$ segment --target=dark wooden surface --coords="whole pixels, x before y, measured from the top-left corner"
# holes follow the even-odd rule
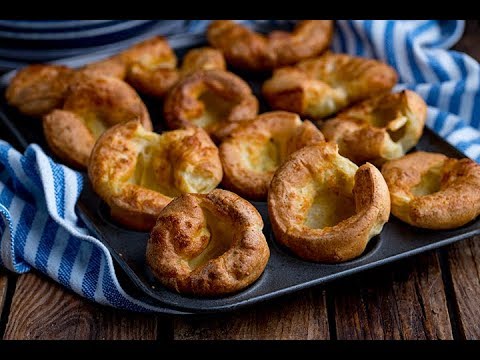
[[[213,316],[171,317],[149,314],[139,314],[116,310],[89,302],[34,271],[24,275],[17,275],[0,271],[0,337],[7,339],[173,339],[177,340],[220,339],[480,339],[480,236],[453,245],[437,251],[430,252],[320,287],[303,291],[237,312]],[[467,21],[466,33],[455,48],[480,60],[480,27],[478,21]]]

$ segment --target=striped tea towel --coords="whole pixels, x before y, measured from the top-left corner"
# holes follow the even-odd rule
[[[154,311],[159,309],[136,299],[126,293],[119,284],[109,252],[101,242],[90,235],[80,222],[73,208],[82,188],[82,177],[76,172],[51,160],[37,145],[30,145],[23,156],[4,141],[0,141],[0,265],[18,273],[27,272],[33,267],[82,296],[102,304],[137,311]],[[400,83],[397,88],[409,88],[418,92],[429,104],[427,125],[451,143],[476,161],[480,160],[480,66],[475,60],[465,54],[448,50],[463,34],[464,21],[412,21],[356,20],[352,21],[337,21],[333,47],[334,51],[381,59],[396,68],[400,77]],[[185,31],[204,31],[207,21],[187,21],[185,25]]]

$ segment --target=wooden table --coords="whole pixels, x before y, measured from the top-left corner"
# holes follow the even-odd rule
[[[0,335],[5,339],[145,339],[156,340],[239,339],[480,339],[480,237],[463,241],[447,247],[379,268],[321,287],[299,292],[273,301],[236,312],[214,316],[192,317],[170,317],[153,314],[137,314],[105,307],[89,302],[35,271],[20,276],[0,270]],[[468,21],[466,31],[461,41],[455,48],[480,59],[480,27],[478,21]]]

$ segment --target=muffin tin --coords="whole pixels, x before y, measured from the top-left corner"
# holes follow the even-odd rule
[[[169,313],[210,313],[232,310],[336,279],[458,241],[480,233],[480,218],[462,227],[452,230],[436,231],[414,228],[392,216],[379,235],[371,239],[364,253],[356,259],[338,264],[321,264],[302,260],[291,253],[276,242],[270,227],[266,202],[252,202],[261,214],[265,224],[264,232],[271,250],[271,256],[263,274],[256,282],[241,292],[229,296],[214,298],[199,298],[177,294],[165,288],[156,281],[145,266],[145,250],[148,237],[147,233],[126,230],[111,221],[108,208],[93,191],[85,174],[85,186],[77,204],[77,210],[79,215],[91,231],[103,242],[119,265],[137,288],[132,290],[137,297],[160,308],[160,312]],[[14,134],[23,147],[34,141],[49,153],[42,132],[41,122],[27,118],[5,104],[3,95],[0,110],[0,119]],[[427,128],[414,150],[422,150],[442,153],[450,157],[462,158],[466,156],[450,145]],[[169,42],[180,58],[190,48],[206,45],[205,36],[197,34],[192,35],[186,34],[170,37]],[[161,118],[161,107],[158,101],[146,98],[145,102],[149,109],[155,130],[159,132],[163,130]],[[67,59],[57,62],[75,67],[94,61],[111,53],[104,53]],[[259,96],[261,84],[267,78],[263,75],[236,72],[250,84],[255,94]],[[14,73],[10,72],[0,78],[0,89],[2,94]],[[261,103],[260,113],[269,109],[259,97]]]

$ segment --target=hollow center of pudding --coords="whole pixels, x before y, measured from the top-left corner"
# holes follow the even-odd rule
[[[334,226],[355,214],[355,203],[353,195],[354,177],[358,167],[347,159],[337,156],[337,158],[332,160],[332,168],[327,168],[313,174],[313,182],[304,197],[311,201],[304,204],[307,209],[304,224],[304,225],[310,228],[317,229]]]
[[[340,87],[335,87],[335,84],[327,84],[320,81],[312,85],[306,93],[307,99],[305,102],[307,104],[306,113],[311,114],[312,117],[317,118],[323,118],[333,114],[347,105],[347,93]]]
[[[129,180],[130,182],[142,187],[158,192],[170,197],[174,197],[180,195],[180,193],[173,185],[173,176],[172,165],[167,160],[169,159],[164,160],[165,156],[162,156],[160,147],[151,144],[149,144],[142,147],[137,156],[137,160],[134,173]]]
[[[373,112],[371,117],[369,120],[370,124],[378,128],[386,128],[387,131],[392,141],[397,142],[402,139],[405,134],[408,118],[402,114],[399,110],[393,107],[387,106],[380,106]]]
[[[88,114],[83,116],[83,117],[85,124],[92,134],[95,139],[98,139],[109,127],[102,119],[95,114]]]
[[[239,154],[246,168],[254,172],[262,173],[275,171],[279,166],[281,162],[280,149],[279,144],[271,138],[264,141],[256,139],[249,139],[242,142]]]
[[[200,254],[194,258],[188,261],[189,267],[193,270],[203,265],[212,259],[214,259],[222,255],[231,247],[233,239],[233,231],[232,224],[221,220],[218,216],[215,215],[207,209],[203,208],[203,211],[210,236],[208,244]]]
[[[234,105],[234,103],[222,97],[211,91],[206,90],[199,96],[198,100],[203,103],[204,107],[203,114],[199,117],[192,120],[192,123],[197,126],[208,129],[210,128],[220,121],[222,121],[227,118],[230,112]]]
[[[419,183],[411,189],[412,194],[417,197],[428,195],[432,194],[440,190],[441,174],[441,166],[431,167],[425,174],[423,174]]]
[[[332,227],[355,214],[355,206],[353,197],[338,191],[338,189],[324,187],[317,190],[314,199],[306,217],[305,225],[311,228],[320,229],[327,227]]]

